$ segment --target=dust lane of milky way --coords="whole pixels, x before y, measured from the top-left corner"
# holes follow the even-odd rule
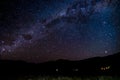
[[[40,0],[32,1],[34,0],[26,1],[22,0],[20,1],[16,1],[10,2],[6,0],[7,1],[3,1],[0,5],[2,9],[1,8],[0,17],[0,54],[2,59],[24,60],[30,62],[42,62],[50,60],[62,59],[79,60],[97,56],[104,56],[112,54],[120,51],[120,44],[119,39],[120,41],[119,34],[120,36],[119,15],[119,1],[117,0],[60,0],[62,1],[54,0]]]

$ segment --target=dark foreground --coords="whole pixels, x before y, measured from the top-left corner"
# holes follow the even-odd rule
[[[0,60],[0,80],[120,80],[120,67],[119,63],[120,59],[120,53],[116,53],[116,54],[104,57],[97,57],[84,60],[76,61],[63,60],[51,61],[43,63],[36,64],[34,63],[29,63],[22,61],[16,61]]]
[[[36,76],[32,76],[30,77],[26,76],[24,77],[10,78],[7,80],[12,80],[10,79],[15,80],[120,80],[120,77],[115,76],[117,77],[113,76],[115,77],[107,76],[101,76],[91,77],[93,76],[89,77],[64,77],[66,76],[62,77],[64,76],[59,77],[45,76],[47,77],[39,76],[34,77]],[[2,80],[2,79],[1,78],[1,80]]]

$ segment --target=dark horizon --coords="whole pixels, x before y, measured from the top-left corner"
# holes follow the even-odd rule
[[[120,76],[120,70],[119,66],[120,67],[119,63],[120,57],[120,53],[119,53],[105,57],[100,57],[92,58],[84,60],[76,61],[63,60],[51,61],[43,63],[36,63],[38,64],[33,63],[29,63],[22,61],[14,61],[0,60],[0,66],[1,64],[0,73],[1,75],[0,76],[5,75],[5,76],[16,77],[21,76],[19,77],[28,76],[41,76],[39,77],[45,76],[43,77],[50,76],[56,77],[59,76],[64,76],[73,77],[77,76],[82,77],[82,76],[86,77],[91,76],[112,76],[110,77],[116,76]],[[8,67],[9,65],[9,69]]]
[[[40,61],[36,62],[38,61],[32,61],[34,62],[30,61],[22,60],[18,59],[14,60],[15,59],[2,59],[2,57],[0,57],[0,61],[10,62],[14,61],[12,62],[21,62],[35,64],[40,64],[44,63],[53,62],[66,61],[72,61],[72,62],[76,61],[84,61],[89,60],[87,61],[94,59],[101,59],[109,57],[115,57],[117,54],[119,58],[120,54],[120,52],[116,52],[118,53],[114,53],[110,55],[104,56],[100,56],[90,57],[85,59],[81,59],[81,60],[80,59],[76,60],[64,59],[61,58],[53,60],[44,61],[38,62]]]

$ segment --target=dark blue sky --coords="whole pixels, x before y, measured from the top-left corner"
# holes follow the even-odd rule
[[[6,59],[23,60],[31,62],[42,62],[50,60],[63,59],[78,60],[99,56],[105,56],[116,53],[120,51],[120,39],[119,34],[120,36],[119,12],[120,14],[119,5],[119,1],[117,0],[111,0],[111,2],[106,0],[96,0],[98,1],[92,0],[28,0],[30,1],[24,0],[17,0],[9,1],[5,0],[0,3],[0,32],[1,36],[0,37],[0,51],[1,57],[2,59]]]

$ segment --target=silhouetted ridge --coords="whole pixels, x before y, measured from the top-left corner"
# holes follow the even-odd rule
[[[50,61],[43,63],[36,64],[32,63],[28,63],[23,61],[14,61],[4,60],[0,60],[0,74],[7,75],[69,75],[67,76],[72,75],[76,75],[74,76],[81,75],[119,75],[120,73],[120,67],[119,63],[120,59],[120,53],[115,53],[117,54],[107,56],[105,57],[99,57],[91,58],[83,60],[77,61],[73,61],[61,59],[54,61]]]

